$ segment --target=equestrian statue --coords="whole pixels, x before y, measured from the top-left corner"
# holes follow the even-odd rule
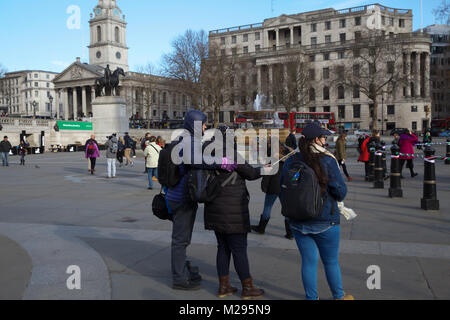
[[[120,96],[119,87],[119,81],[120,83],[119,75],[125,76],[125,73],[123,69],[118,67],[112,74],[108,64],[105,70],[104,76],[100,77],[95,80],[96,96],[101,96],[104,88],[105,90],[105,96],[110,96],[114,95],[116,96]]]

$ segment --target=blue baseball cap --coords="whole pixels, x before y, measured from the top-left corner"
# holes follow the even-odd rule
[[[317,137],[331,135],[331,134],[328,130],[324,129],[319,125],[316,123],[310,123],[303,129],[302,134],[306,139],[313,139]]]

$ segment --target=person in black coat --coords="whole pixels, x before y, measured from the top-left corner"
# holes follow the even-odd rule
[[[280,161],[278,170],[276,174],[264,176],[261,183],[261,188],[265,194],[264,208],[259,221],[258,225],[254,225],[250,228],[254,231],[259,234],[265,234],[265,229],[270,219],[271,213],[272,208],[279,195],[281,191],[280,184],[280,175],[285,161]],[[285,232],[286,230],[285,238],[292,240],[293,236],[287,219],[285,219]],[[288,154],[290,150],[286,150],[280,143],[279,149],[281,154],[280,158]]]
[[[253,285],[252,278],[250,274],[247,252],[247,235],[251,230],[250,226],[249,207],[249,194],[245,180],[255,180],[261,178],[261,168],[254,168],[246,163],[244,164],[239,164],[234,172],[228,172],[224,170],[220,170],[217,178],[221,188],[216,198],[211,202],[205,204],[204,217],[205,229],[214,231],[217,239],[218,247],[216,262],[219,279],[219,286],[218,297],[222,298],[237,292],[237,288],[232,287],[229,281],[229,267],[232,254],[235,267],[242,284],[242,299],[248,299],[261,297],[264,293],[263,289],[259,289]],[[226,147],[221,150],[216,150],[216,155],[221,155],[226,156]],[[228,127],[219,127],[225,138],[225,133]],[[228,183],[223,186],[224,182]]]
[[[296,133],[296,129],[294,129],[290,131],[290,133],[286,139],[286,145],[293,150],[297,149],[297,143],[295,133]]]

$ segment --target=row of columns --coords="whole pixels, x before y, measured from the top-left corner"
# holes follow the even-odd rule
[[[72,89],[72,102],[74,119],[76,119],[78,115],[79,108],[78,107],[78,87],[74,87],[72,88],[64,88],[57,90],[55,101],[57,114],[57,118],[60,119],[60,102],[62,102],[63,106],[64,114],[64,120],[69,120],[69,113],[70,109],[69,108],[70,104],[69,97],[69,89]],[[91,105],[95,95],[95,90],[93,86],[89,87],[84,85],[81,89],[81,110],[85,117],[87,115],[87,105],[88,105],[86,92],[90,87],[91,93],[90,95],[91,99]],[[58,90],[61,94],[61,101],[60,100]]]
[[[269,32],[271,31],[275,31],[276,35],[276,47],[279,47],[280,45],[280,35],[279,33],[280,29],[278,28],[276,28],[272,30],[267,30],[266,33],[267,45],[269,42]],[[290,33],[290,44],[293,45],[294,43],[294,28],[297,27],[301,27],[299,26],[291,26],[289,27]]]
[[[406,62],[406,68],[410,69],[405,71],[408,75],[408,83],[406,87],[406,97],[422,97],[426,98],[430,97],[430,81],[429,77],[430,71],[430,52],[423,52],[415,51],[413,52],[408,52],[404,54],[405,64]],[[424,94],[421,94],[422,90],[422,85]],[[415,84],[412,87],[411,83]]]

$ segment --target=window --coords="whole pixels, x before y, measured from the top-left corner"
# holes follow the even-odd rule
[[[330,54],[328,53],[324,53],[323,55],[323,59],[324,61],[328,61],[329,60]]]
[[[233,93],[232,93],[230,97],[230,105],[233,106],[235,105],[235,100],[234,102],[235,98],[235,97]]]
[[[183,106],[187,106],[187,99],[185,95],[183,95],[182,98],[182,102]]]
[[[260,45],[255,45],[255,51],[258,52],[260,51]]]
[[[361,112],[360,114],[361,105],[357,104],[358,105],[353,105],[353,117],[356,118],[361,118]]]
[[[337,76],[340,80],[344,79],[344,76],[345,70],[344,66],[337,66],[336,69]]]
[[[389,18],[389,26],[394,26],[394,18]]]
[[[236,36],[232,36],[232,44],[236,44],[237,37]]]
[[[257,32],[255,34],[255,40],[260,40],[260,34],[261,33]]]
[[[315,79],[315,69],[309,69],[309,80],[314,81]]]
[[[344,99],[345,97],[345,91],[343,86],[341,85],[342,86],[338,86],[338,99]]]
[[[226,50],[225,49],[221,49],[221,56],[225,56],[226,54]]]
[[[177,97],[176,94],[177,93],[173,94],[172,104],[175,105],[177,104],[176,97]]]
[[[394,122],[387,122],[386,125],[386,130],[392,130],[396,128],[396,123]]]
[[[311,45],[316,45],[317,43],[317,37],[311,37]]]
[[[393,61],[388,61],[387,64],[387,70],[389,74],[393,74],[395,70],[395,62]]]
[[[345,28],[346,26],[346,20],[345,19],[341,19],[339,24],[340,26],[340,28]]]
[[[331,30],[331,21],[326,21],[325,24],[325,30]]]
[[[35,82],[34,85],[36,87],[38,87],[38,82]]]
[[[50,79],[50,77],[48,73],[46,76],[47,79]],[[17,81],[16,79],[16,83],[17,85]]]
[[[330,99],[329,94],[329,87],[324,87],[323,90],[323,100],[328,100]]]
[[[330,106],[324,106],[323,109],[324,112],[329,113],[330,111]]]
[[[163,104],[167,104],[167,94],[165,91],[163,94]]]
[[[345,57],[345,52],[343,51],[339,51],[338,54],[338,59],[344,59]]]
[[[412,130],[415,131],[417,130],[417,123],[418,122],[414,121],[412,123]]]
[[[361,17],[355,17],[355,25],[357,26],[361,25]]]
[[[225,45],[225,37],[221,37],[221,45]]]
[[[360,40],[361,38],[361,31],[356,31],[355,34],[355,40]]]
[[[359,64],[355,64],[354,66],[353,64],[353,76],[358,77],[359,77],[360,73],[360,68]]]
[[[157,110],[153,110],[153,117],[156,117],[157,113]]]
[[[315,23],[313,24],[311,24],[311,32],[316,32],[317,30],[317,24]]]
[[[360,87],[357,85],[356,84],[353,88],[353,98],[360,98]]]
[[[399,19],[399,26],[400,28],[404,28],[405,26],[405,20],[403,19]]]
[[[225,112],[221,111],[219,113],[219,122],[222,123],[224,122],[224,113]]]
[[[340,36],[340,40],[341,42],[345,42],[346,40],[346,33],[341,33]]]
[[[316,61],[315,60],[315,55],[310,55],[309,57],[309,61],[312,62]]]
[[[119,43],[120,41],[120,32],[119,27],[115,27],[115,41]]]
[[[331,41],[331,35],[326,35],[325,38],[325,43],[330,43]]]
[[[46,87],[49,88],[50,86],[50,84],[48,83],[46,83]]]
[[[176,118],[177,114],[177,112],[175,111],[173,111],[173,118]]]
[[[248,46],[244,46],[243,49],[244,54],[247,54],[248,52]]]
[[[232,55],[236,55],[237,53],[237,48],[232,48]]]
[[[313,112],[312,113],[316,112],[316,107],[310,107],[309,110],[309,112]]]
[[[384,26],[386,23],[386,17],[384,16],[381,17],[382,25]]]
[[[309,100],[311,101],[315,101],[315,90],[314,88],[310,88],[309,91]]]
[[[243,42],[248,42],[248,34],[244,34],[243,37]]]
[[[244,105],[242,106],[246,105],[246,97],[247,96],[243,95],[241,97],[241,105]]]
[[[412,107],[411,105],[411,112],[417,112],[418,111],[418,107],[413,105]]]
[[[34,78],[38,78],[38,74],[34,74]]]
[[[97,26],[97,42],[101,42],[102,38],[102,36],[101,27],[99,26]]]
[[[230,77],[230,87],[233,88],[234,88],[234,77]]]
[[[330,75],[329,68],[327,67],[328,68],[323,68],[323,78],[325,79],[329,79]]]
[[[156,103],[156,94],[157,93],[153,92],[152,97],[152,102],[155,103]]]
[[[387,108],[387,114],[390,115],[395,115],[395,105],[388,105]]]
[[[338,115],[339,119],[345,119],[345,105],[339,105],[338,108]]]

